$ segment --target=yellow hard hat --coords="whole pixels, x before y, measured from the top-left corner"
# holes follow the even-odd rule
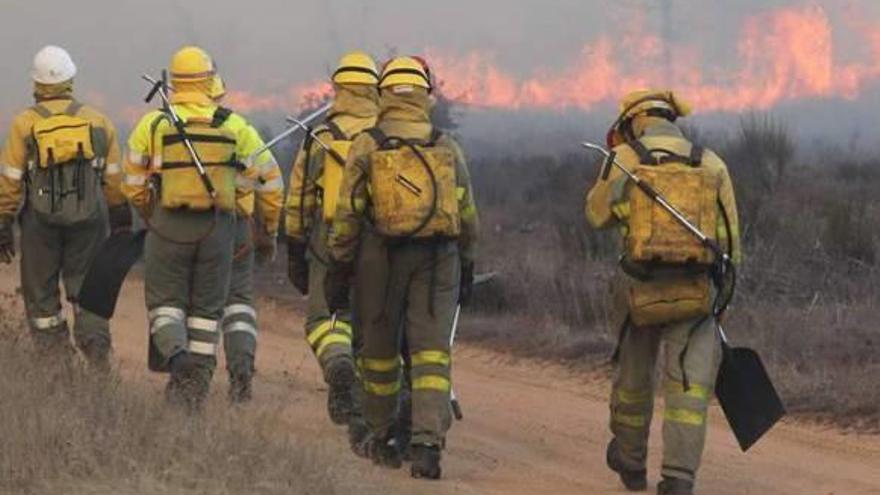
[[[398,57],[391,60],[385,65],[379,85],[382,89],[393,86],[402,85],[409,85],[424,88],[430,91],[432,88],[431,78],[425,64],[414,57]]]
[[[210,94],[210,98],[214,100],[218,100],[223,98],[227,93],[227,91],[225,83],[221,76],[216,75],[213,80]]]
[[[341,58],[335,71],[332,77],[333,83],[340,84],[352,84],[375,85],[379,82],[379,77],[377,65],[372,57],[366,53],[361,51],[355,51],[346,54]]]
[[[624,97],[621,102],[620,111],[620,120],[625,120],[636,116],[643,113],[657,113],[661,115],[665,113],[674,120],[679,117],[685,117],[691,114],[692,110],[690,105],[676,96],[671,90],[659,90],[649,89],[643,90],[635,91]]]
[[[170,76],[172,81],[185,82],[199,82],[208,80],[214,78],[216,71],[213,61],[206,51],[196,46],[186,46],[175,53],[169,66]]]

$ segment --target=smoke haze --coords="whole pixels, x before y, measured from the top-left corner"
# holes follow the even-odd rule
[[[261,0],[245,2],[199,0],[111,1],[2,0],[0,22],[4,43],[0,44],[0,125],[7,126],[12,112],[31,103],[30,65],[34,53],[45,44],[57,44],[70,50],[79,68],[77,94],[122,120],[144,108],[140,100],[147,89],[138,77],[143,72],[155,73],[165,65],[175,49],[188,42],[202,45],[214,55],[241,111],[295,112],[299,96],[325,79],[341,52],[361,47],[382,58],[391,53],[429,53],[436,62],[435,70],[450,97],[476,107],[509,110],[529,109],[551,114],[569,110],[605,110],[627,88],[660,84],[668,76],[703,109],[735,112],[804,106],[856,113],[851,120],[860,121],[876,110],[880,71],[880,3],[872,0],[738,0],[734,2],[709,2],[698,0],[527,0],[452,0],[425,2],[414,0]],[[662,67],[666,49],[674,68]],[[665,3],[672,26],[663,26]]]

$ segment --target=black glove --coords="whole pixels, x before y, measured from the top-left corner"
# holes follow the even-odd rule
[[[115,206],[109,207],[108,211],[111,234],[121,232],[130,231],[132,227],[132,213],[127,203]]]
[[[459,304],[464,305],[468,304],[472,296],[474,280],[474,261],[462,260],[461,267],[460,285]]]
[[[324,289],[327,306],[331,313],[349,309],[350,305],[350,296],[351,280],[354,270],[353,263],[332,261],[329,266],[324,283]]]
[[[15,241],[13,229],[13,222],[11,218],[5,217],[7,218],[0,218],[0,263],[7,264],[11,263],[16,253],[15,250]]]
[[[309,270],[308,263],[306,259],[307,243],[288,237],[288,277],[290,281],[299,292],[303,295],[308,295],[309,289]]]

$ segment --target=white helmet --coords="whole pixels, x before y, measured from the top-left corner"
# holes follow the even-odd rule
[[[50,85],[67,81],[73,78],[77,71],[76,66],[67,51],[59,47],[50,45],[41,49],[34,58],[32,74],[33,80],[38,83]]]

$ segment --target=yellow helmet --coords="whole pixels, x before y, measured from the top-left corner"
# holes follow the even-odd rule
[[[333,84],[352,84],[375,85],[379,82],[379,77],[377,65],[372,57],[366,53],[361,51],[355,51],[346,54],[341,58],[335,71],[332,77]]]
[[[213,80],[210,94],[210,98],[216,101],[221,99],[226,96],[227,92],[226,86],[224,81],[220,75],[216,75]]]
[[[385,65],[379,85],[382,89],[398,85],[409,85],[424,88],[430,91],[432,88],[432,84],[428,69],[424,63],[415,57],[398,57],[391,60]]]
[[[606,138],[608,146],[612,148],[626,141],[627,128],[631,130],[632,119],[641,115],[658,116],[674,122],[678,117],[685,117],[691,114],[692,110],[690,105],[679,98],[670,90],[657,90],[649,89],[636,91],[627,95],[621,100],[619,116],[609,130]]]
[[[206,51],[196,46],[186,46],[175,53],[169,66],[170,76],[172,81],[185,82],[201,82],[214,78],[216,71],[213,61]]]
[[[620,109],[620,120],[625,120],[636,116],[643,113],[656,113],[661,115],[666,114],[674,120],[679,117],[685,117],[691,114],[692,110],[690,105],[677,97],[671,90],[644,90],[634,91],[622,99]]]

